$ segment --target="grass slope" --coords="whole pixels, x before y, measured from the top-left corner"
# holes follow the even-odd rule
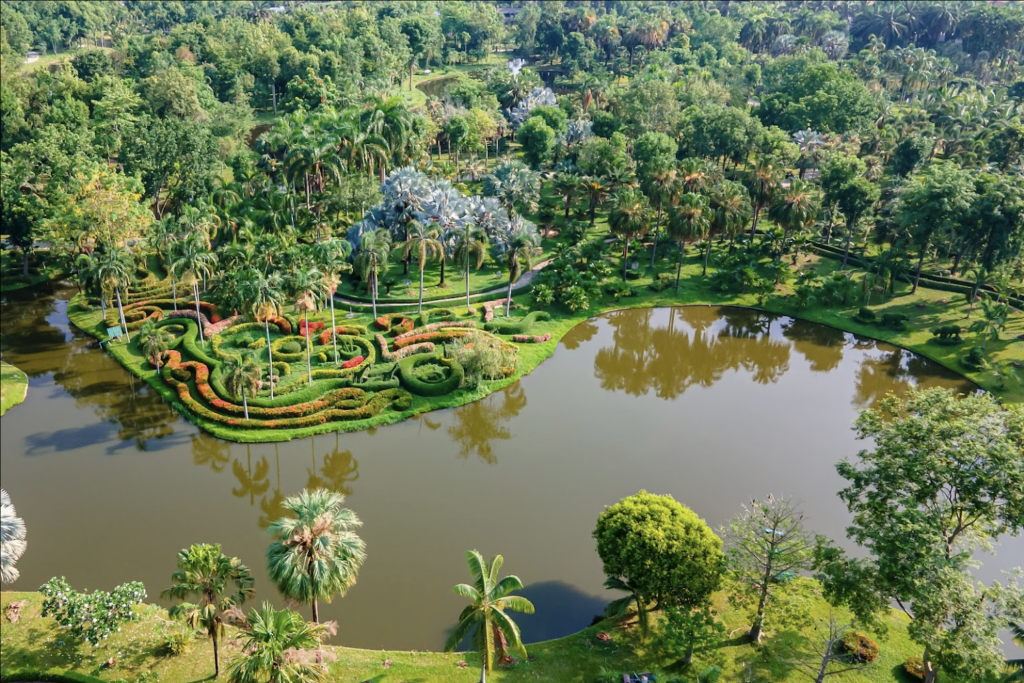
[[[0,362],[0,416],[13,407],[23,402],[27,396],[28,380],[27,375],[17,368],[5,362]]]
[[[0,676],[4,680],[35,680],[30,675],[49,670],[73,671],[107,681],[154,679],[170,682],[205,680],[212,675],[212,650],[207,640],[197,639],[189,652],[173,658],[162,653],[163,638],[182,630],[159,605],[143,605],[137,608],[138,618],[100,647],[76,646],[62,635],[52,619],[40,617],[42,598],[38,593],[10,593],[3,593],[2,610],[14,600],[25,600],[18,623],[2,622],[3,655]],[[608,620],[567,637],[527,646],[531,660],[494,671],[489,680],[504,683],[524,683],[528,681],[558,681],[564,683],[591,683],[600,672],[667,671],[673,663],[639,640],[634,619],[619,620]],[[789,683],[805,680],[802,673],[786,662],[807,652],[817,636],[813,623],[828,619],[830,608],[817,594],[816,584],[808,579],[799,579],[786,589],[786,596],[804,617],[794,617],[787,626],[776,629],[761,648],[751,647],[742,636],[749,625],[745,614],[730,606],[726,592],[718,593],[713,601],[727,633],[718,647],[697,654],[686,680],[709,664],[723,668],[723,681],[738,680],[745,665],[751,666],[761,680]],[[470,683],[479,679],[479,659],[473,654],[366,650],[329,646],[330,681]],[[904,680],[899,669],[908,656],[919,654],[919,648],[907,638],[905,616],[892,611],[886,619],[886,633],[869,633],[880,645],[880,660],[869,669],[829,678],[836,683],[885,683]],[[222,667],[241,651],[237,632],[231,629],[221,650]],[[612,639],[606,643],[595,636],[600,632],[608,632]],[[662,681],[672,674],[661,674]]]

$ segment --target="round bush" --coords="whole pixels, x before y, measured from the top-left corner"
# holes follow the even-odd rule
[[[876,642],[863,633],[856,631],[849,631],[842,636],[841,641],[841,645],[844,652],[860,662],[867,663],[877,660],[879,655],[879,648]]]
[[[287,354],[295,354],[302,353],[303,349],[300,343],[296,341],[289,341],[281,345],[280,351]]]
[[[924,680],[925,676],[924,664],[922,658],[917,656],[912,656],[906,660],[903,666],[904,671],[911,679]]]
[[[462,384],[465,374],[463,368],[456,360],[421,354],[408,357],[398,363],[399,373],[402,384],[412,392],[422,396],[442,396],[455,390]]]

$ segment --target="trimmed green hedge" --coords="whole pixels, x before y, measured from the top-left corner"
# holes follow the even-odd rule
[[[436,354],[419,354],[408,357],[398,363],[399,375],[402,384],[414,393],[423,396],[432,397],[441,396],[455,391],[462,383],[464,379],[464,371],[461,365],[453,358],[443,358]],[[434,382],[425,381],[416,376],[415,372],[418,367],[427,364],[434,364],[444,366],[448,369],[448,375],[442,380]]]
[[[484,326],[484,330],[502,335],[525,334],[529,332],[536,322],[550,320],[550,314],[544,311],[533,311],[523,318],[513,322],[499,321],[488,322]]]

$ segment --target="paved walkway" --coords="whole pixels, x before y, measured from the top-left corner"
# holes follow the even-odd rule
[[[522,275],[518,282],[513,285],[512,290],[514,292],[528,286],[539,272],[554,259],[548,259],[536,264],[533,268]],[[418,301],[404,302],[389,302],[378,299],[376,306],[382,308],[414,307],[418,305]],[[349,299],[336,294],[334,298],[337,304],[356,306],[371,306],[371,301]],[[477,293],[471,293],[471,298],[505,295],[508,290],[507,285],[499,288]],[[423,304],[432,304],[466,301],[465,293],[464,295],[440,299],[424,300]]]

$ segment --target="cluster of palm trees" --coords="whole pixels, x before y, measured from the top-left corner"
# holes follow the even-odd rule
[[[240,608],[256,596],[252,571],[237,558],[227,557],[217,544],[194,545],[178,553],[178,567],[172,576],[172,586],[161,595],[178,602],[170,611],[192,629],[206,634],[214,650],[215,678],[220,675],[220,646],[228,625],[240,626],[244,635],[242,653],[231,660],[229,675],[232,683],[295,680],[319,682],[327,679],[321,649],[322,639],[334,631],[334,624],[321,622],[319,606],[347,593],[355,584],[366,555],[365,543],[355,531],[362,523],[353,511],[344,507],[344,495],[324,489],[312,489],[284,499],[282,507],[287,515],[272,522],[267,529],[272,539],[266,555],[270,578],[283,597],[312,608],[312,624],[290,609],[276,610],[267,602],[245,615]],[[455,585],[453,592],[470,600],[446,644],[447,652],[458,648],[468,638],[481,657],[481,682],[496,662],[501,662],[512,653],[526,655],[518,627],[506,611],[534,612],[534,606],[527,599],[510,594],[524,587],[518,576],[499,577],[503,561],[500,554],[487,563],[478,551],[469,551],[466,556],[474,583]]]

